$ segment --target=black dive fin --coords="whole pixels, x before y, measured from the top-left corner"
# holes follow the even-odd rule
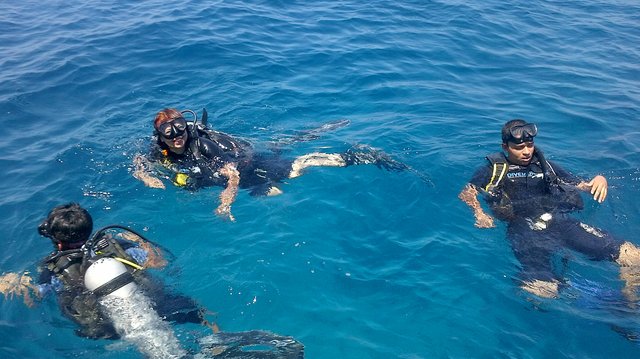
[[[337,120],[326,123],[318,127],[307,130],[301,131],[294,135],[288,135],[282,136],[274,141],[272,142],[276,146],[284,146],[291,145],[295,143],[312,141],[320,138],[322,134],[339,129],[345,127],[350,124],[350,121],[346,119],[340,119],[342,120]]]
[[[208,114],[206,110],[206,108],[203,108],[201,120],[202,125],[204,125],[206,127],[208,123],[207,121],[208,119]]]

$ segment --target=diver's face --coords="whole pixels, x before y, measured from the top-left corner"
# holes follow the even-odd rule
[[[176,153],[180,153],[184,152],[185,147],[188,136],[186,130],[183,134],[172,139],[171,139],[161,136],[162,141],[168,146],[171,151]]]
[[[174,118],[159,125],[156,129],[157,132],[164,142],[171,150],[172,152],[181,153],[184,151],[184,147],[187,140],[187,130],[188,126],[186,121],[182,116],[177,118]]]
[[[510,162],[518,165],[527,166],[531,162],[534,151],[534,144],[532,140],[527,142],[519,143],[508,142],[507,144],[502,144],[503,148],[507,154],[507,157]]]

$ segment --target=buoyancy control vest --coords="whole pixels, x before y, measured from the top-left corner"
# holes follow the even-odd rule
[[[157,142],[161,154],[160,163],[167,169],[172,172],[171,179],[175,185],[192,189],[196,189],[200,187],[213,185],[222,186],[226,185],[226,177],[221,176],[218,172],[226,163],[235,163],[239,169],[249,166],[253,158],[253,148],[248,141],[220,132],[212,130],[200,124],[193,124],[188,124],[189,130],[188,148],[186,153],[182,155],[173,154],[165,143],[158,137]]]
[[[120,288],[144,275],[143,267],[137,264],[134,258],[128,255],[123,246],[126,242],[122,244],[111,236],[104,233],[107,229],[116,228],[125,229],[145,239],[137,233],[125,227],[113,225],[105,227],[95,233],[81,248],[56,252],[44,259],[42,266],[63,282],[62,290],[58,295],[58,300],[62,313],[80,326],[75,332],[81,336],[91,338],[115,339],[119,336],[112,323],[102,313],[97,301],[100,297]],[[104,258],[114,259],[125,264],[127,273],[97,290],[86,290],[85,285],[85,273],[92,264]]]
[[[582,198],[576,187],[562,181],[558,176],[552,165],[546,160],[542,151],[536,148],[534,156],[531,162],[527,167],[509,163],[503,152],[493,153],[487,157],[492,167],[492,175],[487,185],[483,188],[490,197],[489,203],[497,214],[501,217],[513,217],[514,208],[518,213],[520,208],[529,208],[536,204],[543,211],[566,212],[582,209],[584,205]]]
[[[44,267],[60,279],[67,286],[81,285],[87,268],[98,259],[106,257],[114,258],[125,263],[132,271],[143,268],[135,263],[135,259],[128,255],[120,243],[110,236],[104,236],[96,241],[90,248],[85,246],[75,249],[64,251],[59,251],[52,254],[44,260]]]
[[[506,157],[501,151],[487,156],[492,168],[492,176],[489,182],[483,189],[491,194],[495,194],[499,192],[506,192],[512,196],[517,195],[516,192],[529,192],[534,191],[540,193],[545,193],[553,181],[547,178],[542,163],[537,155],[534,155],[529,165],[523,166],[509,163]],[[555,174],[548,163],[549,171],[549,175]]]

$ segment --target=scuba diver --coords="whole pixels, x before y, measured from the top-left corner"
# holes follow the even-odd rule
[[[205,311],[192,299],[178,294],[168,293],[163,285],[149,275],[143,268],[160,268],[168,263],[162,256],[162,252],[141,235],[125,227],[119,226],[109,226],[97,231],[92,237],[93,223],[91,215],[77,203],[69,203],[53,208],[46,219],[39,225],[38,230],[41,235],[50,239],[56,250],[43,260],[39,267],[39,279],[36,284],[28,274],[7,273],[0,277],[0,291],[8,297],[22,296],[26,305],[32,306],[35,299],[43,299],[50,293],[55,292],[63,314],[79,326],[75,333],[80,336],[95,339],[116,339],[121,336],[111,322],[101,311],[98,301],[100,296],[119,289],[132,281],[144,290],[153,300],[155,310],[168,320],[178,323],[193,323],[209,325],[203,316]],[[103,258],[111,258],[124,265],[127,274],[117,281],[111,282],[109,287],[100,288],[102,292],[85,289],[85,274],[90,265]],[[112,229],[124,229],[126,240],[117,238],[107,232]]]
[[[36,284],[28,273],[6,273],[0,277],[0,292],[9,298],[22,296],[26,305],[30,307],[35,304],[35,299],[42,299],[52,292],[56,294],[62,313],[78,325],[76,335],[92,339],[122,339],[134,345],[145,357],[157,359],[172,358],[230,358],[299,359],[304,358],[304,346],[293,338],[261,330],[254,330],[246,332],[220,332],[216,324],[211,324],[204,318],[205,310],[192,299],[182,295],[169,293],[163,285],[148,274],[145,268],[160,268],[167,264],[160,249],[138,233],[126,227],[115,225],[104,227],[93,234],[93,222],[91,214],[75,202],[54,207],[38,228],[39,233],[52,241],[55,251],[45,258],[39,266],[40,277]],[[168,323],[188,323],[203,324],[214,333],[198,339],[199,353],[184,349]],[[113,231],[123,231],[114,235]]]
[[[600,229],[587,225],[569,215],[584,208],[580,191],[590,192],[594,200],[600,203],[606,199],[608,188],[606,177],[598,175],[589,181],[579,179],[552,162],[546,160],[540,148],[534,145],[534,137],[538,134],[536,125],[519,119],[506,122],[502,129],[502,152],[487,156],[488,164],[480,167],[458,197],[473,210],[476,228],[494,228],[494,217],[484,211],[477,197],[481,193],[495,217],[507,223],[507,235],[515,255],[521,265],[521,288],[537,296],[549,298],[557,298],[560,287],[565,284],[562,277],[554,270],[553,255],[562,249],[567,248],[586,255],[593,260],[610,260],[620,265],[620,278],[626,283],[622,293],[631,301],[637,300],[635,291],[638,284],[637,275],[640,268],[640,249],[631,242],[623,241]]]
[[[168,107],[157,114],[154,121],[154,135],[156,141],[149,156],[136,155],[134,159],[134,177],[142,181],[147,186],[154,188],[166,188],[159,176],[169,179],[176,185],[192,190],[207,186],[216,186],[225,187],[220,196],[220,203],[215,213],[233,221],[231,206],[237,194],[238,188],[250,189],[252,195],[265,195],[270,196],[282,194],[279,184],[282,180],[299,177],[306,168],[316,166],[346,167],[351,165],[370,164],[392,171],[411,170],[408,166],[394,160],[385,153],[364,145],[355,146],[343,153],[310,153],[291,160],[281,159],[277,153],[255,153],[251,144],[247,141],[206,127],[207,111],[203,110],[202,123],[198,123],[196,112],[189,110],[180,111]],[[187,122],[184,117],[187,112],[194,117],[194,122]],[[156,168],[161,173],[155,174]]]

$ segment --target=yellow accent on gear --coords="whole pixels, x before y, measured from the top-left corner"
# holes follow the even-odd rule
[[[491,179],[485,188],[485,191],[489,191],[495,188],[500,182],[503,178],[507,170],[508,166],[507,164],[501,163],[502,168],[500,173],[497,179],[496,180],[496,175],[498,171],[498,163],[494,163],[493,166],[493,170]]]
[[[115,259],[120,262],[131,266],[139,270],[141,270],[145,268],[137,264],[122,258],[116,257],[112,257]]]
[[[136,263],[130,261],[123,258],[117,257],[113,256],[115,257],[110,257],[120,262],[128,265],[134,268],[139,270],[143,270],[144,268],[144,267],[139,265]],[[95,253],[102,256],[103,252],[99,251]]]
[[[182,173],[178,173],[175,177],[174,182],[177,186],[186,186],[189,176],[186,174]]]

